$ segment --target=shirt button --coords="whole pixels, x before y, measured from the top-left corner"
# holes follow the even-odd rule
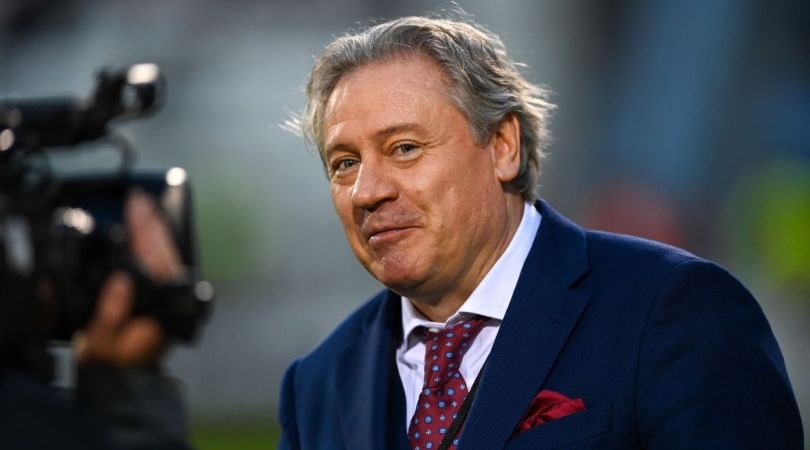
[[[439,331],[439,329],[435,328],[429,328],[428,331],[432,333],[438,333]]]

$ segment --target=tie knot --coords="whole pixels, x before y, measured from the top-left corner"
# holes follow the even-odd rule
[[[473,340],[486,322],[488,320],[481,316],[476,316],[452,327],[443,329],[427,328],[422,328],[422,336],[425,342],[426,350],[425,361],[426,365],[425,376],[425,386],[430,387],[441,386],[453,377],[460,378],[459,368],[463,357]]]

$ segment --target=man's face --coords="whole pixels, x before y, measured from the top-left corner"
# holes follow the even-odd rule
[[[510,237],[505,193],[501,186],[504,175],[496,156],[498,145],[495,138],[483,146],[476,143],[465,118],[448,97],[448,84],[440,68],[429,58],[419,55],[406,55],[355,69],[340,80],[327,103],[324,119],[324,147],[333,201],[351,248],[365,268],[382,283],[400,294],[434,303],[449,295],[467,296],[497,259]]]

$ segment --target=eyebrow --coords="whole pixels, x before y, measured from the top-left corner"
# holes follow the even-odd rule
[[[407,123],[395,124],[378,131],[374,133],[375,138],[379,140],[383,139],[400,132],[423,132],[425,131],[424,127],[416,123],[405,122]]]
[[[425,128],[420,124],[409,122],[405,122],[392,125],[377,131],[373,135],[375,141],[380,141],[398,133],[407,132],[414,132],[425,133]],[[339,150],[344,149],[350,146],[340,142],[328,147],[324,153],[327,157],[332,153]]]

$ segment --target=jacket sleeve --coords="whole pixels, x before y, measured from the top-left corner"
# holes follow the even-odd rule
[[[295,360],[285,373],[281,391],[279,409],[279,418],[282,428],[282,432],[278,449],[281,450],[295,450],[301,448],[300,444],[295,405],[295,373],[299,362]]]
[[[687,449],[700,448],[745,450],[749,449],[800,450],[803,446],[802,427],[797,406],[778,345],[760,307],[751,295],[736,279],[714,264],[700,260],[690,260],[677,265],[662,283],[648,315],[640,349],[637,385],[637,409],[640,439],[645,449]]]

